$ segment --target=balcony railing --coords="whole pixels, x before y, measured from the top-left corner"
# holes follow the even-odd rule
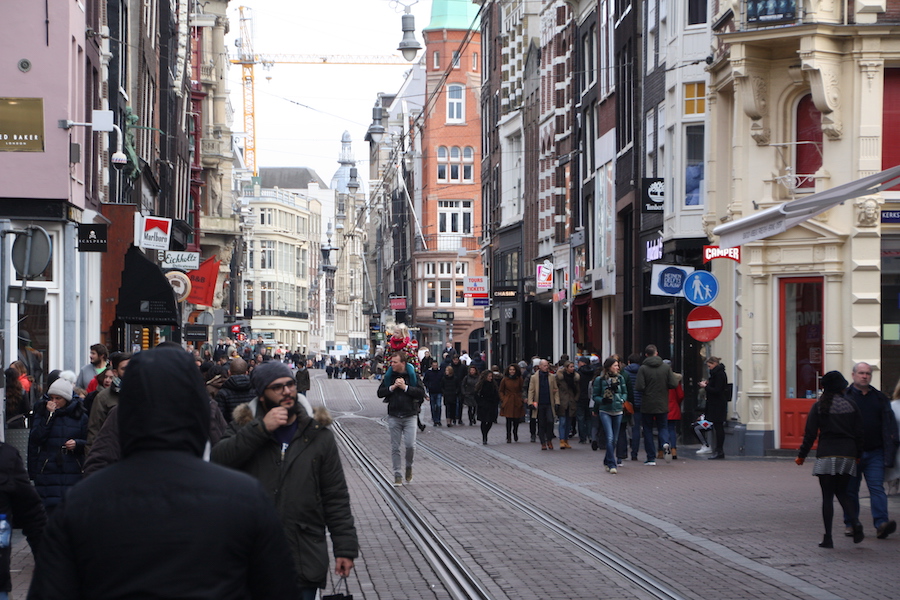
[[[262,309],[254,311],[254,317],[265,316],[283,317],[304,320],[309,320],[309,313],[305,312],[281,310],[267,309]]]
[[[424,251],[453,252],[463,249],[466,251],[475,251],[479,249],[477,238],[473,235],[447,234],[426,234],[425,236],[416,236],[416,251]]]

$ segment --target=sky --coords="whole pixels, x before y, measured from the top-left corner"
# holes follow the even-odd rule
[[[338,166],[343,131],[349,131],[353,142],[352,150],[361,174],[367,173],[368,144],[364,140],[378,92],[394,93],[398,90],[409,66],[275,64],[271,69],[255,66],[255,90],[257,157],[257,167],[310,166],[328,185]],[[394,0],[244,0],[229,3],[230,30],[225,44],[232,57],[236,57],[235,40],[241,36],[239,5],[250,7],[253,19],[253,49],[256,54],[400,55],[396,49],[402,37],[401,24],[404,5]],[[244,131],[241,74],[240,65],[232,65],[228,76],[234,117],[233,131]],[[420,0],[411,7],[416,19],[416,39],[423,44],[421,30],[429,23],[431,0]],[[368,182],[361,176],[364,189]],[[401,0],[408,5],[415,0]]]

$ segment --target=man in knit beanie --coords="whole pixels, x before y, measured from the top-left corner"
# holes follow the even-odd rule
[[[274,501],[283,523],[294,529],[286,532],[299,577],[300,597],[314,597],[316,590],[325,588],[328,576],[326,529],[330,535],[335,562],[335,573],[341,577],[349,575],[358,552],[358,541],[350,505],[349,494],[334,434],[328,426],[333,420],[322,406],[313,411],[303,394],[298,394],[296,381],[290,368],[280,361],[267,361],[254,368],[249,382],[258,397],[235,408],[226,433],[210,454],[212,461],[244,472],[259,479]]]

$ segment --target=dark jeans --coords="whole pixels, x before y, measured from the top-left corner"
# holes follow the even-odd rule
[[[858,520],[860,515],[859,492],[862,477],[865,477],[870,496],[870,506],[873,519],[873,523],[876,528],[889,520],[887,498],[884,488],[884,452],[882,447],[874,450],[864,451],[857,468],[857,475],[849,480],[847,488],[847,495],[853,500],[854,514],[844,513],[844,522],[846,526],[852,526],[854,522]]]
[[[555,417],[552,405],[548,404],[544,405],[539,405],[537,409],[537,433],[542,444],[545,444],[553,439],[553,432]]]
[[[589,431],[590,427],[590,413],[588,404],[583,404],[579,402],[576,412],[576,418],[579,440],[582,443],[586,442],[590,435]]]
[[[432,393],[430,399],[431,415],[434,424],[438,424],[441,420],[442,393]]]
[[[645,449],[648,461],[655,460],[657,455],[658,448],[668,443],[668,413],[643,413],[641,417],[644,436]],[[654,427],[658,430],[659,446],[654,443],[653,431]]]

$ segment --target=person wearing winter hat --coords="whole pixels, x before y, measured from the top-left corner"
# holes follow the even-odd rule
[[[28,449],[28,471],[49,515],[54,510],[70,488],[82,479],[82,465],[84,460],[88,418],[79,397],[75,396],[73,383],[59,376],[50,386],[47,393],[48,399],[45,403],[39,403],[35,408],[33,420],[34,424],[29,436]]]
[[[336,573],[339,577],[348,576],[353,567],[359,546],[346,482],[335,437],[330,428],[333,419],[324,407],[312,408],[304,395],[297,392],[297,383],[290,368],[281,361],[267,361],[254,368],[249,379],[257,397],[235,408],[229,425],[223,437],[210,453],[213,462],[242,471],[260,480],[272,498],[284,524],[294,529],[286,531],[298,576],[301,598],[314,597],[317,589],[326,588],[328,565],[326,531],[330,534]]]

